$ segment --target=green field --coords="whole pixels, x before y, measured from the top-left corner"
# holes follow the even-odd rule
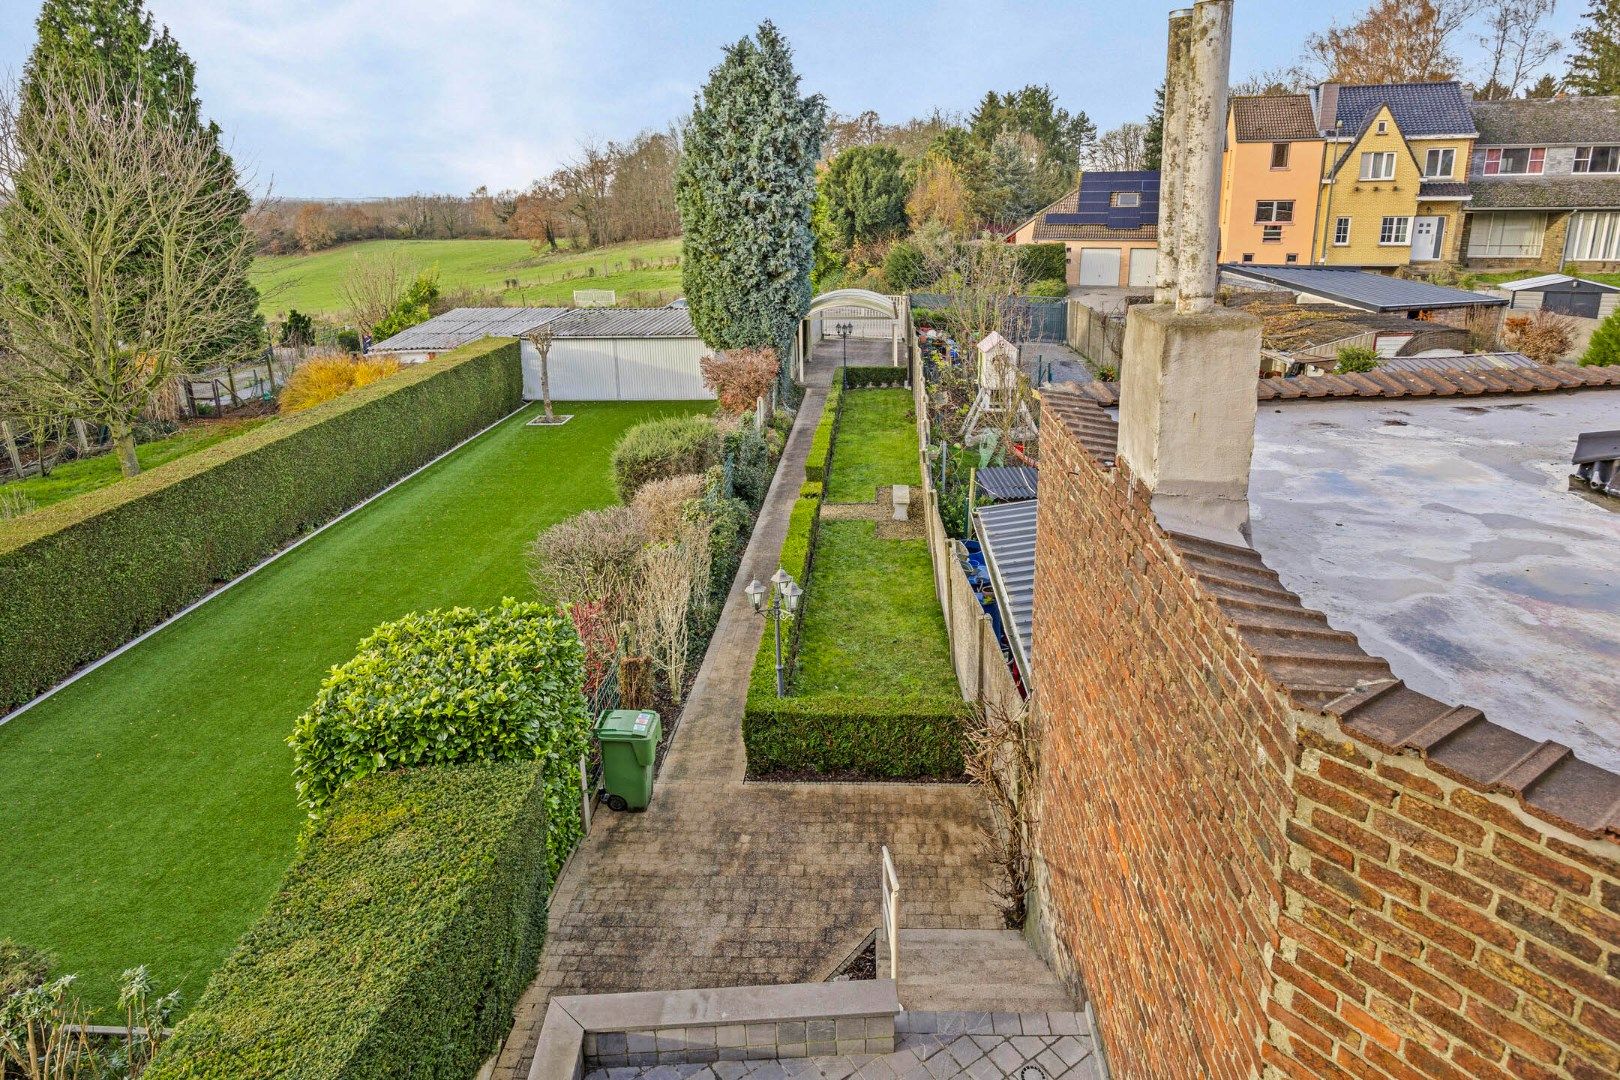
[[[20,496],[30,508],[38,509],[88,491],[95,490],[123,479],[116,454],[108,452],[95,457],[68,462],[53,468],[50,474],[7,484],[0,490]],[[144,471],[244,433],[266,422],[268,417],[245,420],[221,420],[198,423],[167,437],[142,444],[137,447],[137,457]]]
[[[295,800],[287,735],[332,665],[346,660],[373,626],[411,611],[451,605],[493,605],[504,596],[532,597],[522,551],[539,530],[579,510],[615,501],[608,454],[622,431],[643,419],[707,410],[708,403],[570,404],[575,419],[561,428],[530,427],[515,417],[0,728],[0,934],[54,951],[59,971],[81,973],[78,989],[104,1011],[115,998],[114,981],[122,969],[148,963],[159,987],[180,986],[189,1002],[264,905],[293,854],[303,815]]]
[[[679,267],[632,269],[632,260],[653,261],[678,257],[682,241],[675,239],[613,245],[589,251],[540,254],[526,240],[378,240],[349,244],[312,254],[263,256],[256,258],[251,277],[261,293],[261,310],[268,318],[295,308],[302,313],[339,316],[345,307],[341,283],[358,263],[397,255],[412,272],[437,268],[441,292],[449,293],[464,289],[499,292],[507,305],[570,305],[575,289],[614,289],[620,302],[659,306],[681,294]],[[519,288],[506,288],[507,279],[517,279]]]

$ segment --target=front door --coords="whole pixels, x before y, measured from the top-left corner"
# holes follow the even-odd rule
[[[1441,256],[1445,219],[1439,216],[1420,216],[1413,219],[1411,246],[1411,257],[1413,261],[1437,261]]]

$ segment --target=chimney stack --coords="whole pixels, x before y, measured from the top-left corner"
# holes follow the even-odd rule
[[[1171,13],[1166,84],[1165,139],[1159,225],[1159,263],[1154,304],[1129,308],[1121,380],[1119,457],[1152,492],[1153,512],[1165,529],[1248,546],[1248,478],[1253,449],[1261,324],[1252,314],[1216,306],[1220,168],[1226,121],[1233,0],[1200,0],[1193,8]]]

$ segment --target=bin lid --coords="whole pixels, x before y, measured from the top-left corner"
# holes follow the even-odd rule
[[[617,741],[632,741],[650,738],[659,723],[659,715],[653,710],[611,710],[603,713],[595,725],[595,733],[599,739]]]

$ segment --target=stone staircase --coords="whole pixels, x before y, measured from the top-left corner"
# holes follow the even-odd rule
[[[904,930],[899,933],[900,965],[898,992],[902,1008],[910,1012],[1010,1014],[1074,1012],[1078,1004],[1016,930]],[[877,945],[877,974],[886,978],[889,966],[887,943],[880,932]]]

